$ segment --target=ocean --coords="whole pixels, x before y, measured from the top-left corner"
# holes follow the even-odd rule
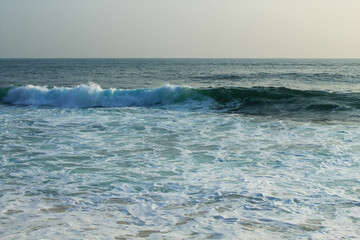
[[[0,239],[283,239],[360,239],[360,59],[0,59]]]

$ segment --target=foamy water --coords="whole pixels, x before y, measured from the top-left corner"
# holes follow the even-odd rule
[[[203,239],[347,239],[359,237],[360,213],[360,127],[358,123],[357,92],[349,94],[341,91],[295,90],[287,88],[256,87],[206,88],[166,85],[153,88],[107,88],[97,84],[77,84],[72,87],[48,87],[34,84],[3,89],[4,94],[0,109],[0,179],[1,183],[0,202],[1,207],[0,236],[5,239],[180,239],[188,238]]]

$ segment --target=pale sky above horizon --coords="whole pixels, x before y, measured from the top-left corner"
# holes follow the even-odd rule
[[[11,58],[15,57],[26,58],[81,58],[85,57],[112,58],[163,57],[178,58],[279,58],[360,58],[360,0],[183,0],[0,0],[0,58]]]

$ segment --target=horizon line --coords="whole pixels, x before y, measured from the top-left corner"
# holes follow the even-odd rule
[[[327,60],[335,59],[333,60],[340,59],[360,59],[360,57],[0,57],[0,59],[321,59]]]

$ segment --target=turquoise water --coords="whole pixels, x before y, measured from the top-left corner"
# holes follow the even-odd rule
[[[0,212],[0,237],[6,239],[139,239],[181,239],[185,238],[204,239],[347,239],[360,237],[360,127],[359,120],[360,92],[357,87],[360,74],[360,60],[259,60],[239,59],[197,60],[191,59],[155,60],[115,59],[69,60],[43,59],[39,60],[0,60],[0,151]]]

